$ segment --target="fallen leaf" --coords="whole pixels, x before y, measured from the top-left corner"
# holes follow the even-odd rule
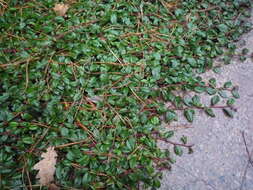
[[[64,16],[69,8],[70,7],[66,4],[60,3],[59,4],[55,4],[54,8],[52,9],[55,11],[56,15],[60,16]]]
[[[172,9],[176,8],[177,4],[177,2],[168,2],[167,4],[166,2],[166,6],[168,9]]]
[[[49,185],[54,179],[55,167],[57,154],[54,149],[54,147],[48,147],[46,152],[41,154],[41,156],[43,159],[37,163],[34,167],[35,170],[39,170],[38,174],[37,174],[36,178],[39,178],[39,181],[41,185]]]

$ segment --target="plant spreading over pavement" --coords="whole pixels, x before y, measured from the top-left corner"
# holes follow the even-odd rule
[[[245,21],[250,15],[250,0],[78,0],[61,2],[50,0],[17,0],[1,1],[0,34],[0,182],[0,189],[39,189],[39,181],[35,176],[45,179],[46,171],[37,166],[42,153],[44,160],[49,153],[43,153],[50,147],[54,147],[54,156],[57,152],[57,161],[55,166],[49,163],[50,171],[56,172],[53,180],[50,172],[50,181],[62,189],[120,189],[159,188],[163,170],[168,170],[175,161],[176,155],[181,156],[185,148],[192,152],[192,145],[187,143],[187,138],[183,136],[180,140],[170,139],[175,133],[171,130],[164,130],[161,123],[165,122],[168,126],[178,119],[178,113],[183,113],[188,121],[192,122],[199,109],[212,117],[216,116],[214,109],[223,109],[226,115],[233,117],[235,110],[233,106],[235,99],[239,97],[238,88],[229,81],[222,86],[217,86],[215,78],[203,81],[201,74],[212,69],[216,72],[220,71],[219,67],[224,64],[229,64],[235,49],[234,41],[238,40],[241,34],[250,30],[250,25]],[[211,97],[210,104],[201,103],[200,94]],[[158,148],[158,140],[168,143],[167,149]],[[214,63],[213,59],[218,56],[222,56],[222,62]],[[56,158],[52,157],[54,163]]]

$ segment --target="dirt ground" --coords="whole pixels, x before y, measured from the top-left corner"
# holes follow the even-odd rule
[[[253,60],[249,57],[245,62],[241,62],[235,59],[233,64],[223,67],[221,74],[216,74],[212,72],[208,73],[207,76],[214,77],[219,81],[224,82],[231,80],[234,84],[239,85],[240,98],[236,103],[238,111],[233,119],[226,118],[220,111],[216,111],[216,118],[208,118],[205,114],[201,114],[193,123],[194,128],[179,130],[177,133],[188,136],[189,142],[195,144],[194,149],[194,153],[190,155],[185,154],[181,157],[177,157],[177,162],[173,165],[172,172],[168,172],[164,173],[164,178],[160,190],[253,190],[253,165],[249,165],[249,157],[247,154],[241,132],[244,131],[245,137],[250,153],[253,158]],[[253,54],[253,30],[244,35],[238,44],[240,49],[245,48],[249,49],[249,55]],[[250,21],[253,23],[253,16]]]

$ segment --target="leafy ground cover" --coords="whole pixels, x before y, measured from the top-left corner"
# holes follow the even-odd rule
[[[62,189],[122,189],[159,188],[163,170],[169,170],[174,162],[177,155],[181,156],[184,148],[193,151],[185,136],[176,142],[169,139],[174,135],[174,131],[167,131],[160,125],[163,121],[169,124],[178,119],[178,112],[182,112],[188,121],[192,122],[198,110],[203,110],[211,117],[215,116],[215,109],[222,109],[227,116],[233,117],[235,99],[239,97],[238,88],[229,81],[222,86],[217,86],[215,78],[205,81],[200,74],[212,69],[217,73],[223,64],[229,64],[235,49],[234,43],[242,33],[249,31],[251,27],[245,20],[250,16],[251,0],[177,0],[173,1],[157,0],[149,1],[133,0],[129,1],[121,0],[86,0],[66,1],[59,7],[55,6],[58,2],[51,0],[36,1],[30,0],[14,0],[5,2],[0,0],[1,11],[0,24],[0,142],[0,189],[33,189],[40,188],[34,167],[40,159],[40,155],[49,147],[53,146],[58,155],[56,166],[54,184]],[[210,97],[210,104],[206,105],[201,102],[200,93]],[[163,150],[156,145],[158,141],[165,141],[170,148]],[[212,60],[218,56],[223,56],[223,61],[217,64]],[[242,61],[248,50],[243,50],[241,57]]]

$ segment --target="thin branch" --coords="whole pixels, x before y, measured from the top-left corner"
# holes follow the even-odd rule
[[[55,145],[55,149],[65,148],[66,147],[79,144],[86,143],[87,143],[87,140],[81,140],[83,141],[74,142],[60,145],[56,146]]]
[[[48,132],[50,128],[51,127],[47,128],[43,134],[36,143],[32,146],[28,152],[30,153],[33,152],[33,151],[37,145],[41,142]]]
[[[212,7],[207,8],[205,9],[195,11],[197,12],[205,12],[210,11],[216,9],[222,9],[218,6],[214,6]]]
[[[187,144],[189,145],[185,144],[184,144],[173,142],[164,138],[158,137],[155,138],[158,140],[160,140],[165,142],[176,146],[180,146],[190,148],[193,146],[195,145],[193,144]]]
[[[34,57],[36,58],[28,58],[24,60],[23,58],[23,60],[19,60],[11,63],[5,64],[0,64],[0,68],[4,68],[9,66],[13,66],[20,65],[24,63],[27,63],[27,61],[33,61],[39,59],[39,57]]]
[[[98,22],[98,20],[95,20],[91,21],[84,23],[80,24],[82,25],[74,26],[69,30],[59,35],[55,36],[56,41],[57,40],[62,38],[68,34],[73,32],[78,29],[80,29],[82,27],[88,26],[97,22]]]
[[[108,65],[123,66],[123,67],[126,66],[141,66],[137,64],[126,63],[122,63],[110,62],[92,62],[92,64],[104,64]]]
[[[29,64],[30,60],[29,58],[26,62],[26,69],[25,67],[26,73],[26,77],[25,90],[25,92],[28,87],[29,83]]]

